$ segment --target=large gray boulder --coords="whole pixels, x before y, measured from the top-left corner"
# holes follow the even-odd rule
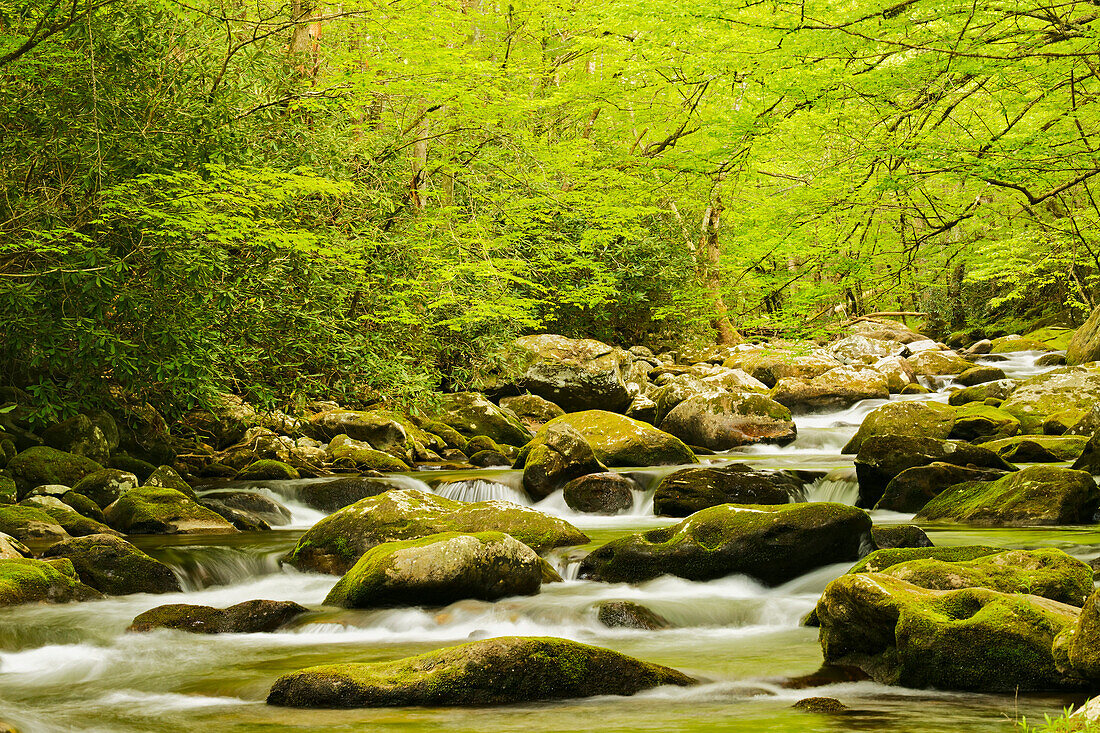
[[[890,394],[887,378],[879,371],[869,368],[858,368],[850,366],[840,366],[811,379],[792,377],[779,380],[769,395],[776,401],[796,412],[807,412],[842,408],[866,399],[887,399]]]
[[[677,404],[660,423],[660,429],[679,438],[688,444],[722,452],[746,444],[763,442],[783,445],[793,441],[797,434],[795,424],[788,408],[761,394],[736,395],[726,393],[691,397]]]
[[[1077,365],[1100,360],[1100,307],[1096,307],[1083,325],[1075,331],[1066,350],[1066,362],[1070,365]]]
[[[542,334],[519,338],[514,342],[515,352],[523,367],[522,373],[517,381],[520,386],[554,403],[567,412],[574,412],[592,409],[605,409],[618,412],[625,410],[633,398],[625,378],[630,367],[631,357],[627,352],[592,339],[572,339],[552,334]]]
[[[524,467],[527,455],[534,447],[545,440],[549,430],[556,425],[568,425],[580,433],[591,447],[597,460],[608,467],[635,467],[697,463],[698,459],[688,446],[679,438],[645,423],[620,415],[602,410],[589,410],[584,412],[566,414],[547,423],[521,452],[515,465],[516,469]]]
[[[469,438],[481,435],[487,436],[498,443],[515,446],[522,446],[532,438],[531,433],[515,414],[494,404],[483,394],[470,392],[443,395],[441,402],[442,413],[438,417],[439,421],[453,428]]]

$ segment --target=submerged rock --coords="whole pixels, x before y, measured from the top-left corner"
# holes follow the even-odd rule
[[[40,601],[56,603],[86,600],[101,597],[98,592],[80,581],[72,563],[66,559],[41,560],[27,559],[0,559],[0,607]]]
[[[177,578],[167,566],[151,557],[129,542],[111,535],[94,534],[56,543],[43,553],[42,558],[64,557],[71,561],[82,582],[108,595],[124,595],[134,593],[159,593],[180,592],[181,588]]]
[[[369,608],[412,605],[442,606],[463,599],[495,600],[507,596],[536,594],[541,586],[542,569],[539,556],[530,548],[508,535],[498,532],[467,534],[447,532],[410,540],[387,542],[369,549],[336,584],[325,599],[325,604],[353,608]]]
[[[301,569],[338,574],[346,573],[366,551],[385,542],[414,539],[444,532],[474,532],[493,531],[506,533],[538,552],[545,552],[556,547],[583,544],[588,541],[587,536],[565,521],[530,508],[502,501],[463,503],[417,490],[393,490],[355,503],[321,520],[304,534],[284,560]]]
[[[170,604],[156,607],[137,616],[127,630],[134,632],[146,632],[158,629],[171,629],[193,633],[269,633],[281,628],[297,617],[308,612],[307,608],[291,601],[249,600],[224,609],[190,604]]]
[[[237,531],[229,522],[214,512],[201,506],[181,492],[174,489],[152,486],[144,486],[130,491],[108,507],[104,513],[110,527],[130,534],[180,534],[203,533],[232,533]]]
[[[725,393],[689,397],[672,408],[660,423],[660,429],[679,438],[688,444],[717,451],[723,451],[746,444],[763,442],[784,445],[796,439],[797,432],[789,408],[761,394],[736,395]]]
[[[653,631],[671,628],[671,623],[661,615],[642,605],[631,601],[604,601],[597,604],[597,617],[600,623],[609,628],[627,628]]]
[[[823,565],[852,560],[858,557],[861,544],[871,528],[871,521],[866,512],[847,505],[832,503],[801,503],[769,506],[726,504],[702,510],[675,525],[620,538],[600,547],[585,558],[580,565],[580,576],[608,582],[637,582],[669,574],[693,580],[708,580],[736,573],[749,575],[769,585],[778,585]]]
[[[1026,526],[1091,523],[1100,504],[1100,489],[1088,473],[1064,468],[1036,465],[989,482],[976,481],[957,484],[940,493],[921,509],[916,517],[927,520],[941,519],[989,526]]]
[[[657,486],[654,496],[654,513],[661,516],[686,517],[700,510],[722,504],[784,504],[802,498],[804,483],[796,477],[783,471],[758,471],[744,464],[731,464],[725,466],[681,469],[666,476]]]
[[[633,480],[621,474],[612,472],[600,472],[579,477],[568,482],[563,488],[563,497],[567,505],[572,509],[579,512],[612,515],[628,511],[634,504],[634,489],[639,488]]]
[[[432,651],[421,655],[389,662],[317,666],[282,676],[274,684],[267,699],[268,704],[288,707],[321,708],[488,705],[607,695],[629,695],[661,685],[689,686],[696,681],[675,670],[628,657],[617,652],[562,639],[544,638],[502,637]]]
[[[636,420],[601,410],[591,410],[583,412],[568,414],[550,421],[540,430],[526,450],[545,439],[548,429],[555,425],[567,425],[577,430],[593,449],[596,459],[605,466],[616,467],[634,467],[660,465],[671,465],[699,463],[694,454],[679,438]],[[523,467],[526,457],[522,451],[516,467]]]

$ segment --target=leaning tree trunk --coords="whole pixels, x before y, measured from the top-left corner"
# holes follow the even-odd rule
[[[740,342],[740,336],[730,322],[727,308],[721,290],[719,234],[721,213],[723,209],[720,194],[715,194],[710,205],[706,208],[703,218],[700,248],[705,258],[704,283],[712,301],[715,316],[713,322],[717,332],[717,343],[722,344],[732,344]]]

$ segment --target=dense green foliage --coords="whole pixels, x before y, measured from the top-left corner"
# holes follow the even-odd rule
[[[520,333],[541,330],[652,345],[712,335],[725,307],[737,329],[806,335],[842,317],[878,310],[924,311],[942,329],[995,323],[1019,330],[1050,315],[1079,320],[1100,296],[1100,210],[1093,196],[1099,134],[1096,5],[1084,2],[991,5],[942,0],[770,3],[547,2],[361,3],[321,6],[154,0],[0,0],[0,375],[36,393],[43,412],[125,396],[177,410],[226,388],[267,403],[329,395],[353,402],[381,394],[415,401],[437,386],[463,386],[495,348]]]

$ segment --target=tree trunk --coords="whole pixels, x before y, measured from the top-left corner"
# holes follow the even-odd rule
[[[717,332],[717,344],[734,344],[740,342],[740,336],[730,322],[727,308],[721,290],[719,233],[720,229],[720,219],[723,208],[720,195],[716,193],[711,203],[704,212],[701,237],[701,249],[706,259],[704,277],[704,284],[712,300],[715,316],[713,322]]]

